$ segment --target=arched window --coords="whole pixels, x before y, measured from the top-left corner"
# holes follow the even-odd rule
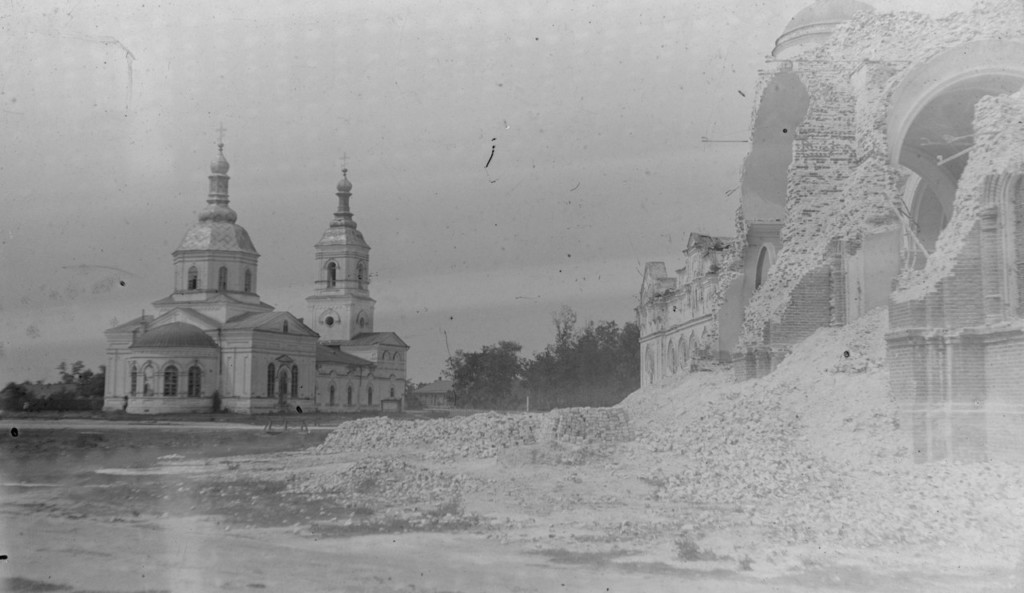
[[[289,333],[289,325],[287,320],[286,319],[283,323],[283,333]]]
[[[368,401],[368,405],[372,405],[373,403],[373,389],[372,385],[369,385],[367,391]]]
[[[227,284],[228,272],[227,267],[222,266],[219,270],[218,275],[218,291],[223,292],[227,290]]]
[[[761,249],[758,259],[755,278],[755,291],[767,280],[770,263],[768,248],[766,246]]]
[[[335,404],[336,390],[335,385],[331,384],[329,388],[329,404],[334,407]]]
[[[248,293],[252,291],[252,271],[246,268],[244,276],[244,292]]]
[[[167,367],[164,372],[163,393],[164,396],[177,396],[178,378],[178,369],[172,365]]]
[[[350,384],[347,387],[347,406],[352,406],[353,404],[353,388]]]
[[[153,387],[154,371],[152,366],[148,365],[143,369],[143,395],[148,396],[153,395]]]
[[[201,389],[202,371],[199,366],[194,365],[189,369],[188,376],[187,395],[190,397],[199,397],[201,394]]]
[[[275,368],[273,362],[267,366],[267,397],[274,397],[274,386],[276,374]]]
[[[669,345],[669,373],[674,374],[676,370],[678,363],[677,353],[674,342],[670,340]]]
[[[327,287],[332,288],[336,287],[337,275],[337,264],[332,261],[327,264]]]
[[[132,364],[130,368],[130,394],[135,395],[137,391],[138,379],[138,370],[135,364]]]
[[[278,388],[278,393],[280,397],[284,397],[288,396],[289,381],[289,377],[287,369],[282,369],[279,375]]]
[[[359,288],[363,288],[366,275],[366,270],[365,266],[363,262],[359,262],[357,265],[357,282]]]
[[[198,272],[197,267],[193,266],[188,269],[188,290],[196,290],[199,288],[198,279]]]
[[[299,378],[297,365],[293,365],[291,370],[292,374],[291,381],[292,379],[292,387],[291,391],[292,397],[298,397]]]

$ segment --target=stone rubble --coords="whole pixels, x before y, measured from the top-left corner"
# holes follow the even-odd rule
[[[632,436],[626,411],[621,409],[583,408],[566,408],[543,414],[532,413],[504,414],[489,412],[460,417],[419,421],[403,421],[382,417],[362,419],[342,424],[314,451],[319,454],[404,448],[418,449],[424,456],[435,459],[456,458],[488,458],[496,456],[503,449],[551,441],[581,444],[599,442],[614,442],[630,440]]]
[[[877,311],[849,326],[821,330],[796,348],[776,372],[764,378],[734,385],[725,377],[694,376],[673,387],[661,388],[653,398],[638,392],[622,403],[636,420],[638,454],[667,452],[675,458],[647,475],[658,499],[697,505],[719,505],[734,512],[706,517],[705,529],[736,527],[759,529],[765,540],[789,545],[822,544],[856,547],[911,544],[954,543],[979,550],[1011,552],[1020,546],[1024,525],[1024,470],[996,462],[965,465],[939,463],[915,465],[910,462],[908,436],[900,430],[899,413],[889,393],[884,357],[885,310]],[[703,397],[690,389],[707,389]]]

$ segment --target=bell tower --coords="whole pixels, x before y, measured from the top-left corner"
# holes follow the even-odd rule
[[[310,327],[320,335],[322,345],[334,345],[349,340],[361,333],[373,332],[374,301],[369,294],[369,248],[361,232],[357,230],[349,205],[352,187],[345,167],[342,171],[343,179],[337,184],[338,209],[321,239],[315,246],[315,256],[317,271],[313,294],[306,299],[310,310]]]

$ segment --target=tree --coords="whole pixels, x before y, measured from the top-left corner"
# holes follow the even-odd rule
[[[26,402],[30,402],[33,398],[26,388],[25,384],[18,384],[10,381],[0,392],[0,409],[8,411],[19,411],[23,409]]]
[[[627,323],[621,329],[615,321],[597,323],[589,322],[580,329],[576,328],[577,316],[569,307],[563,307],[553,318],[555,329],[555,341],[526,364],[523,372],[524,384],[531,393],[535,407],[542,409],[559,407],[613,405],[640,386],[640,364],[639,329],[635,323]]]
[[[522,348],[520,344],[510,341],[500,341],[497,345],[485,346],[478,352],[466,352],[459,350],[447,360],[445,374],[453,383],[458,405],[464,407],[475,407],[505,409],[522,407],[525,402],[521,402],[522,394],[516,389],[524,365],[518,354]]]

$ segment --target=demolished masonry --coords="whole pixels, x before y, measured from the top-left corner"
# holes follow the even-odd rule
[[[759,80],[748,155],[743,168],[736,238],[691,237],[684,268],[671,278],[660,261],[646,265],[639,309],[644,385],[698,369],[703,360],[731,364],[739,381],[771,373],[796,343],[822,327],[844,325],[879,307],[889,307],[890,330],[886,337],[891,387],[913,435],[915,460],[1024,461],[1024,234],[1024,1],[1014,0],[983,2],[970,11],[935,20],[917,13],[876,13],[869,5],[853,0],[819,0],[795,16],[779,37]]]

